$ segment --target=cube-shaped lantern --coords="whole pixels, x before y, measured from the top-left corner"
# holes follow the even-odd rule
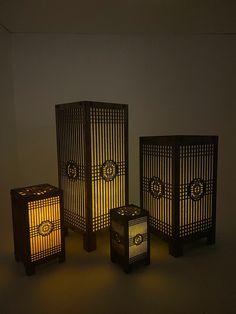
[[[84,235],[84,249],[91,251],[96,249],[96,237],[95,232],[109,226],[109,213],[110,209],[119,207],[128,204],[128,106],[120,104],[101,103],[88,101],[83,101],[75,103],[56,105],[57,142],[58,148],[58,159],[59,185],[64,194],[64,207],[65,223],[66,227],[76,231],[81,231]]]
[[[32,275],[35,271],[35,265],[45,262],[54,258],[58,258],[60,263],[65,260],[65,243],[62,230],[63,224],[63,198],[61,190],[49,184],[43,184],[24,188],[12,189],[11,192],[12,210],[15,260],[23,262],[27,275]]]
[[[169,242],[169,250],[170,254],[176,257],[182,255],[182,246],[185,241],[203,237],[207,237],[207,242],[212,245],[215,241],[216,211],[216,190],[217,168],[218,136],[157,136],[155,137],[140,137],[140,181],[141,185],[140,194],[141,206],[149,211],[150,219],[150,230]]]
[[[132,269],[132,265],[139,263],[144,263],[149,266],[150,262],[150,240],[149,233],[148,212],[134,205],[129,205],[123,207],[111,210],[110,213],[111,220],[110,225],[110,254],[112,262],[117,262],[121,264],[125,272],[129,273]]]

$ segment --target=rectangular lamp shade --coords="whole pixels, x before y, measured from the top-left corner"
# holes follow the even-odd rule
[[[132,270],[132,266],[143,261],[146,265],[150,265],[150,244],[149,231],[148,212],[134,205],[129,205],[116,209],[112,209],[110,212],[111,221],[110,226],[110,249],[111,261],[120,263],[122,266],[124,271],[128,273]]]
[[[91,251],[96,249],[96,237],[95,232],[109,226],[109,213],[110,209],[126,205],[128,202],[128,106],[120,104],[103,103],[88,101],[84,101],[68,104],[56,105],[57,144],[58,150],[58,161],[59,185],[64,194],[64,211],[66,227],[76,231],[81,231],[84,236],[84,250]]]
[[[150,219],[150,230],[169,242],[169,250],[170,254],[176,257],[183,254],[182,247],[183,243],[188,240],[206,237],[208,244],[213,244],[215,240],[216,212],[216,194],[218,137],[216,136],[156,136],[152,137],[140,137],[140,194],[141,206],[149,211]]]
[[[65,243],[62,231],[63,223],[63,198],[61,190],[48,184],[43,184],[24,188],[12,189],[11,192],[12,210],[15,260],[20,261],[24,264],[27,275],[32,275],[35,271],[35,265],[41,263],[57,257],[61,263],[65,260]]]

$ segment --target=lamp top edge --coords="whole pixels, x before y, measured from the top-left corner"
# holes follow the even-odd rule
[[[153,143],[172,144],[189,144],[194,143],[192,144],[199,143],[214,143],[218,142],[219,135],[168,135],[166,136],[141,136],[140,138],[140,142],[142,142],[149,143],[147,142]]]
[[[49,184],[45,183],[43,184],[34,185],[18,188],[12,189],[10,190],[11,194],[16,194],[20,197],[26,198],[39,197],[45,197],[50,196],[56,193],[60,193],[61,191],[59,188]]]
[[[120,107],[121,108],[128,107],[128,104],[124,104],[111,102],[107,102],[89,101],[85,100],[83,101],[71,102],[67,103],[55,104],[55,108],[61,108],[65,109],[70,108],[74,108],[84,106],[97,107],[101,108],[105,107],[109,107],[109,108],[114,106],[114,108]]]

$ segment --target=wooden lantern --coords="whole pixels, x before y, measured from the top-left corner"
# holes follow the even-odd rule
[[[23,261],[27,275],[32,275],[35,271],[35,265],[42,263],[54,258],[58,258],[60,263],[65,260],[65,243],[62,230],[63,226],[63,199],[61,190],[48,184],[43,184],[24,188],[12,189],[11,191],[12,209],[15,261]]]
[[[182,249],[183,243],[189,240],[207,237],[208,244],[213,244],[215,240],[216,212],[216,190],[217,168],[218,136],[158,136],[154,137],[140,137],[140,193],[141,206],[149,211],[151,231],[157,234],[165,240],[169,241],[169,250],[170,254],[176,257],[183,254]]]
[[[56,112],[58,159],[59,185],[64,194],[64,211],[66,227],[76,231],[81,231],[84,235],[84,250],[91,251],[96,249],[96,237],[95,232],[109,226],[109,213],[110,209],[126,205],[128,202],[128,106],[119,104],[102,103],[86,101],[67,104],[56,105]]]
[[[125,272],[129,273],[132,269],[132,266],[138,263],[144,263],[149,266],[150,262],[150,239],[149,235],[148,212],[134,205],[129,205],[116,209],[112,209],[110,213],[111,218],[110,231],[110,246],[111,262],[117,262],[121,264]]]

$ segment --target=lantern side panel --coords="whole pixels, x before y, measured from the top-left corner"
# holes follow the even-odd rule
[[[213,167],[214,165],[214,144],[205,144],[201,145],[180,145],[180,190],[179,229],[179,237],[186,237],[192,234],[201,232],[212,228],[213,195],[214,179]]]
[[[30,251],[31,263],[36,261],[55,254],[60,253],[62,249],[61,242],[61,228],[60,205],[60,196],[55,196],[57,197],[53,197],[40,200],[36,200],[28,203],[29,225]]]
[[[149,220],[151,229],[156,230],[170,238],[173,232],[172,227],[172,193],[173,189],[172,184],[172,147],[168,145],[159,145],[146,143],[141,145],[142,172],[141,174],[141,189],[142,197],[141,195],[142,202],[141,206],[145,209],[149,211]]]
[[[139,260],[141,260],[147,257],[148,251],[148,231],[147,220],[147,216],[142,217],[137,219],[129,220],[129,263],[133,263]]]
[[[65,222],[67,226],[75,227],[80,230],[85,231],[86,229],[86,197],[85,174],[85,126],[84,128],[85,120],[85,111],[83,105],[69,106],[59,106],[56,106],[57,136],[59,182],[60,187],[63,191],[64,195],[64,214]]]
[[[119,221],[112,220],[111,223],[111,233],[112,233],[111,237],[111,241],[112,249],[118,254],[122,257],[126,256],[125,255],[125,234],[124,225],[118,222]]]
[[[127,166],[126,149],[125,145],[127,140],[125,130],[127,123],[125,110],[127,110],[127,106],[111,106],[109,107],[95,106],[91,106],[90,111],[91,141],[91,161],[92,183],[92,230],[95,231],[102,229],[109,226],[110,220],[109,213],[111,209],[123,206],[126,204],[126,170]]]

